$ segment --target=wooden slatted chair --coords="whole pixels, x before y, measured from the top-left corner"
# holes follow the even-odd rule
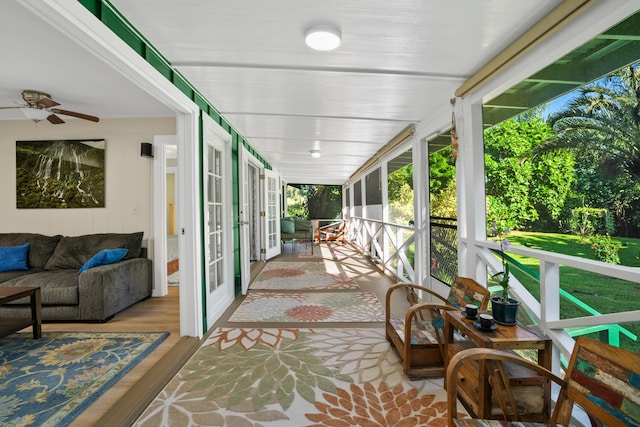
[[[449,361],[446,379],[448,399],[448,423],[450,427],[456,426],[465,427],[518,425],[523,426],[556,425],[569,426],[574,405],[580,406],[588,415],[593,426],[604,424],[610,427],[640,425],[640,354],[616,347],[581,336],[576,341],[564,379],[560,378],[536,363],[523,358],[511,352],[480,348],[467,349],[458,353]],[[514,363],[523,366],[560,385],[560,391],[554,408],[545,424],[518,421],[517,403],[508,386],[510,380],[506,377],[504,363]],[[454,417],[457,412],[459,381],[465,381],[459,376],[461,367],[468,363],[481,363],[489,370],[490,380],[505,420],[496,420],[459,419]]]
[[[387,290],[386,297],[386,338],[396,349],[403,361],[403,368],[406,375],[411,379],[430,377],[444,376],[444,338],[443,333],[444,321],[441,313],[446,310],[463,310],[467,304],[476,304],[480,310],[486,310],[490,295],[487,289],[470,278],[456,277],[452,282],[448,296],[445,298],[431,290],[420,286],[406,283],[394,285]],[[411,306],[402,319],[392,318],[392,298],[393,292],[405,290]],[[419,291],[432,296],[438,302],[420,302],[417,295]]]
[[[342,220],[342,221],[329,224],[321,227],[318,225],[316,238],[319,244],[322,240],[326,242],[336,241],[340,243],[344,243],[347,224],[347,220]]]

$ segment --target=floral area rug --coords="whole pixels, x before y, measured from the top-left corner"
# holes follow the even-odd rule
[[[325,262],[319,261],[314,262],[268,262],[259,274],[250,285],[250,289],[287,290],[342,289],[360,289],[355,280],[340,270],[337,264],[329,261]]]
[[[169,333],[98,333],[52,332],[42,334],[41,338],[34,340],[31,333],[14,334],[0,339],[0,426],[60,426],[67,425],[166,338]]]
[[[194,356],[161,392],[136,422],[137,426],[173,426],[204,425],[256,427],[281,426],[446,426],[446,396],[441,379],[409,381],[403,372],[399,358],[387,342],[381,329],[362,328],[330,329],[263,329],[217,328]]]
[[[314,243],[313,244],[313,248],[300,248],[297,254],[298,258],[323,258],[323,253],[321,250],[320,246]]]
[[[320,244],[322,245],[314,244],[313,250],[305,248],[301,248],[298,253],[298,258],[312,258],[335,259],[341,259],[353,256],[359,254],[359,252],[351,246],[331,243],[332,244]]]
[[[380,322],[384,321],[384,310],[374,292],[288,292],[284,293],[274,292],[250,291],[247,296],[229,319],[229,322]]]

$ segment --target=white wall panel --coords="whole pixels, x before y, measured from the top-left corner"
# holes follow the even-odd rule
[[[144,239],[150,239],[153,228],[152,201],[152,171],[153,159],[140,157],[140,143],[153,141],[153,135],[176,133],[175,118],[159,118],[155,119],[109,119],[96,123],[72,119],[61,125],[52,125],[47,122],[35,123],[31,121],[0,121],[0,232],[31,232],[49,235],[60,234],[72,236],[91,233],[144,231]],[[61,209],[16,209],[16,168],[15,149],[17,140],[84,139],[102,138],[106,139],[105,208]]]

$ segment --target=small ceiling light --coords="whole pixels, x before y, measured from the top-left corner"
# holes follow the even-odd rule
[[[320,157],[321,155],[321,153],[319,149],[313,149],[309,151],[311,152],[310,153],[312,158],[316,158],[316,159]]]
[[[305,34],[305,42],[311,49],[322,51],[328,51],[333,50],[340,46],[341,42],[341,35],[340,31],[330,26],[324,25],[312,27]]]

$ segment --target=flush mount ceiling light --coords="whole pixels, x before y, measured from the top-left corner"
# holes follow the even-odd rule
[[[340,46],[341,40],[341,32],[332,26],[325,25],[321,25],[310,28],[305,34],[305,42],[311,49],[322,51],[328,51],[333,50]]]
[[[313,149],[309,151],[311,152],[310,153],[312,158],[316,158],[316,159],[320,157],[321,155],[321,153],[319,149]]]

